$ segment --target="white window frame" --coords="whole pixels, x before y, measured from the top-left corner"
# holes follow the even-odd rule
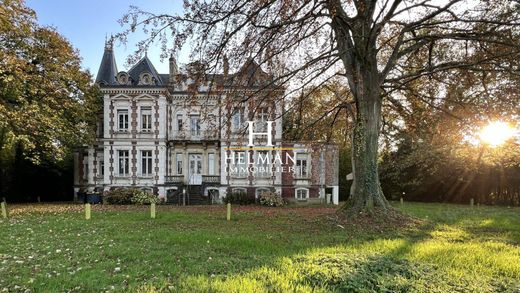
[[[103,177],[104,175],[104,159],[105,158],[101,157],[99,158],[98,159],[98,171],[97,169],[98,174],[96,174],[100,177]]]
[[[130,173],[130,151],[128,150],[119,150],[117,151],[118,157],[118,161],[117,159],[118,165],[118,175],[121,176],[128,176]],[[122,157],[122,152],[126,152],[126,155]],[[124,159],[126,159],[125,161],[121,161]],[[124,164],[121,163],[124,162]],[[120,171],[123,170],[123,172]]]
[[[140,151],[141,157],[141,175],[146,176],[151,176],[153,173],[153,151],[151,150],[142,150]],[[146,155],[145,157],[145,153],[147,153]]]
[[[269,153],[269,151],[256,151],[255,154],[256,160],[254,161],[258,163],[257,168],[256,176],[260,177],[261,178],[266,178],[271,176],[271,172],[269,172],[272,165],[271,157]],[[266,154],[267,156],[267,160],[265,163],[261,163],[260,160],[260,154]],[[260,168],[262,168],[267,169],[261,172],[259,172]]]
[[[190,115],[190,132],[191,136],[193,136],[197,137],[201,135],[201,119],[200,115],[196,114],[192,114],[194,115]],[[193,122],[196,121],[195,123]]]
[[[117,109],[116,111],[117,115],[117,119],[118,131],[121,132],[128,132],[129,126],[129,113],[128,109]]]
[[[294,174],[295,178],[308,178],[309,176],[309,161],[308,154],[306,153],[296,153],[295,160]],[[302,162],[305,161],[305,168],[303,168],[303,164],[300,162]],[[298,158],[298,157],[303,155],[304,159]]]
[[[216,159],[215,153],[208,153],[208,175],[215,175],[216,173],[216,162],[215,157]]]
[[[295,191],[295,198],[298,200],[307,200],[309,197],[309,189],[307,188],[296,188]],[[302,191],[305,192],[305,197],[303,198],[298,197],[298,191]]]
[[[233,164],[234,167],[236,167],[237,171],[234,175],[239,178],[247,177],[248,173],[247,170],[243,170],[243,169],[247,169],[248,167],[247,161],[249,153],[248,151],[236,151],[233,158],[234,159]],[[239,155],[243,153],[244,154],[242,163],[239,162],[239,159],[242,157]]]
[[[233,132],[237,132],[240,131],[243,125],[244,121],[245,110],[244,107],[236,107],[232,110],[231,117],[231,127]]]
[[[151,132],[153,127],[152,108],[151,106],[141,106],[140,112],[141,122],[141,131],[144,132]]]
[[[183,154],[181,153],[176,153],[176,161],[175,159],[176,164],[175,166],[176,170],[176,174],[179,175],[183,175],[183,168],[184,170],[183,161]]]
[[[176,117],[177,131],[179,131],[179,132],[183,131],[184,124],[183,115],[184,114],[177,114]]]
[[[257,115],[256,131],[261,132],[266,132],[267,130],[267,123],[269,119],[269,108],[267,107],[258,107],[257,110],[256,117]]]

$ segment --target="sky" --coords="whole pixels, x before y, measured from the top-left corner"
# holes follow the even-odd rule
[[[91,0],[87,1],[67,0],[27,0],[26,5],[36,11],[39,24],[54,26],[57,31],[69,40],[75,48],[79,49],[84,69],[89,69],[94,76],[97,72],[102,58],[106,35],[114,34],[123,30],[118,21],[129,9],[130,4],[147,11],[172,14],[182,12],[182,0],[133,0],[129,1],[115,0]],[[119,72],[130,69],[126,66],[126,57],[135,50],[135,43],[139,40],[144,39],[145,35],[139,32],[132,35],[126,45],[115,42],[114,51]],[[168,73],[168,60],[164,60],[162,64],[159,57],[160,53],[159,45],[148,50],[148,57],[160,73]],[[180,62],[187,62],[187,52],[182,52],[178,58]]]

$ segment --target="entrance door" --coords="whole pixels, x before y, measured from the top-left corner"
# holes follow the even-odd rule
[[[192,185],[201,185],[202,183],[202,155],[200,154],[189,154],[189,184]]]

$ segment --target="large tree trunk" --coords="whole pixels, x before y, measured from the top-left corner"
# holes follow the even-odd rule
[[[349,198],[342,210],[347,212],[348,216],[355,216],[362,212],[372,212],[376,206],[385,212],[389,208],[389,204],[385,198],[380,185],[378,170],[378,142],[381,124],[381,113],[382,101],[378,84],[371,78],[365,76],[362,81],[358,81],[355,92],[353,91],[356,102],[357,108],[355,125],[352,137],[352,169],[354,179],[352,184]]]

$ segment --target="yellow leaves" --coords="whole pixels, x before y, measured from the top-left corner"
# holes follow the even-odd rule
[[[97,95],[91,88],[91,78],[89,74],[81,71],[79,54],[64,37],[52,28],[39,26],[36,22],[35,13],[19,0],[3,1],[0,10],[0,23],[6,23],[6,26],[0,25],[0,117],[9,122],[0,126],[5,128],[20,141],[24,142],[25,150],[31,152],[34,160],[38,161],[41,156],[60,157],[71,147],[84,141],[87,137],[78,128],[86,122],[90,125],[91,113],[98,109],[89,105],[96,100],[88,95]]]

